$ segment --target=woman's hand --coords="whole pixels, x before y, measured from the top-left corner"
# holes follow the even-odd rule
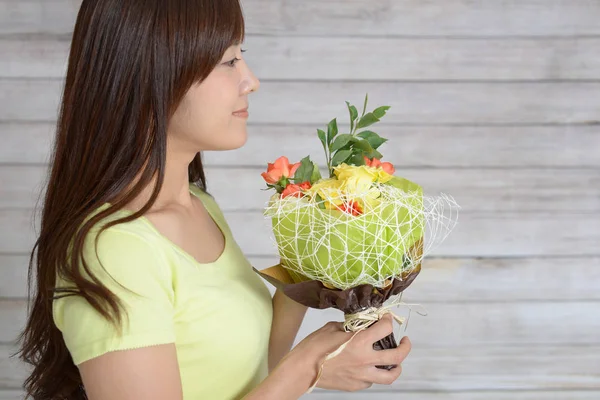
[[[393,332],[393,321],[391,315],[387,314],[379,321],[367,329],[358,333],[336,357],[326,361],[317,387],[333,390],[352,391],[367,389],[374,384],[392,384],[400,375],[402,371],[401,364],[411,350],[411,343],[407,336],[403,338],[397,348],[393,349],[377,351],[373,349],[373,343],[387,336]],[[315,380],[319,367],[328,353],[332,353],[341,345],[350,339],[354,333],[345,333],[342,328],[342,323],[336,322],[329,322],[325,326],[314,332],[297,345],[290,353],[305,354],[308,358],[313,360]],[[397,367],[389,371],[376,368],[376,365],[397,365]]]

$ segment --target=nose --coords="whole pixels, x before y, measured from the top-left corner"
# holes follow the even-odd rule
[[[259,89],[260,85],[260,81],[258,79],[253,73],[250,68],[246,66],[243,73],[242,78],[240,82],[240,91],[242,95],[246,95],[251,92],[255,92]]]

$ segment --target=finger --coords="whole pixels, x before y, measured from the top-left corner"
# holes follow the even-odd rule
[[[365,340],[372,344],[384,338],[393,333],[393,319],[391,314],[385,314],[380,320],[365,330],[364,340]]]
[[[334,331],[343,331],[343,322],[334,321],[330,321],[325,324],[325,327],[327,327]]]
[[[401,339],[401,340],[397,348],[391,349],[386,350],[374,351],[374,365],[400,365],[406,358],[411,350],[412,346],[409,338],[406,336]]]
[[[369,368],[362,379],[375,384],[385,385],[389,385],[396,381],[402,373],[402,368],[400,364],[397,367],[389,371],[380,369],[373,367]]]

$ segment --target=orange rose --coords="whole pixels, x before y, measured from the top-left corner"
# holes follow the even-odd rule
[[[304,190],[308,190],[311,186],[310,182],[306,181],[298,185],[296,184],[288,184],[281,194],[281,198],[284,198],[289,196],[298,197],[302,197],[304,194]]]
[[[383,171],[391,175],[393,175],[395,171],[395,169],[392,164],[388,162],[385,162],[381,163],[380,159],[374,158],[371,160],[365,156],[364,155],[365,164],[366,166],[373,167],[377,168],[378,167],[382,168]]]
[[[300,166],[300,162],[290,165],[288,158],[284,156],[277,159],[274,163],[268,163],[267,171],[261,174],[265,181],[269,184],[277,184],[282,178],[286,178],[293,177],[296,171]]]
[[[362,215],[363,211],[360,205],[356,202],[352,200],[345,202],[337,207],[339,210],[349,214],[353,216],[357,216]]]

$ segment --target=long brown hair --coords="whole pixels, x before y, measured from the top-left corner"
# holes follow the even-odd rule
[[[40,232],[32,252],[29,267],[30,310],[26,326],[20,337],[19,357],[34,368],[24,384],[28,397],[38,400],[59,399],[85,399],[81,377],[53,320],[52,301],[63,296],[81,296],[108,320],[117,325],[121,320],[120,300],[94,277],[82,257],[84,239],[94,226],[129,203],[148,185],[157,180],[151,198],[139,212],[105,225],[102,229],[138,218],[152,206],[163,184],[166,154],[167,123],[189,88],[207,77],[231,45],[244,40],[244,21],[239,0],[83,0],[74,29],[51,166],[43,207]],[[206,183],[199,152],[189,166],[190,181],[205,189]],[[72,289],[59,290],[55,287],[57,274],[73,284]],[[100,213],[93,213],[107,202],[112,205]],[[86,280],[83,270],[91,276]]]

